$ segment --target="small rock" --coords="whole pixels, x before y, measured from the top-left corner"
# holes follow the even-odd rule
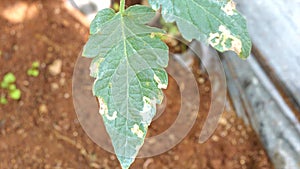
[[[17,129],[17,134],[21,135],[22,134],[23,134],[25,130],[23,129],[19,129],[18,131]]]
[[[48,113],[48,109],[46,105],[45,104],[41,104],[39,107],[39,112],[40,114],[44,114]]]
[[[148,167],[150,164],[154,162],[155,161],[151,158],[147,159],[143,165],[143,169],[148,169]]]
[[[62,67],[62,60],[58,59],[54,61],[48,68],[50,74],[54,76],[59,75],[61,73]]]
[[[219,141],[219,137],[215,135],[213,137],[212,135],[212,139],[214,142],[218,142]]]
[[[226,137],[228,134],[228,132],[226,131],[224,131],[220,133],[221,137]]]
[[[64,96],[65,99],[69,99],[70,98],[70,94],[69,93],[65,93]]]
[[[219,120],[219,124],[224,125],[224,126],[228,124],[227,121],[227,119],[223,117],[222,116]]]
[[[19,50],[19,46],[15,45],[13,46],[13,50],[18,51]]]
[[[64,86],[66,82],[66,79],[65,78],[61,78],[59,82],[61,86]]]
[[[116,159],[115,155],[111,155],[110,158],[112,160],[116,160]]]
[[[213,159],[215,160],[211,160],[211,166],[215,169],[221,168],[219,167],[222,166],[222,161],[219,159]]]
[[[70,22],[66,20],[63,20],[62,22],[63,26],[67,27],[70,26]]]
[[[90,162],[90,167],[98,169],[102,168],[101,167],[99,164],[92,162],[91,164]]]
[[[230,121],[232,124],[235,122],[235,118],[233,117],[232,118],[231,116]]]
[[[19,103],[19,106],[23,106],[24,104],[23,100],[22,102],[21,100]]]
[[[232,139],[234,140],[231,140],[231,144],[233,145],[237,145],[237,143],[236,139]]]
[[[48,164],[47,164],[43,167],[46,169],[50,169],[52,167]]]
[[[169,140],[170,138],[173,142],[176,138],[175,135],[171,134],[169,136]]]
[[[248,159],[244,156],[241,156],[240,159],[240,163],[241,165],[245,165],[246,163],[246,159]]]
[[[61,131],[62,129],[59,125],[55,124],[53,124],[54,129],[58,131]]]
[[[54,10],[54,14],[58,15],[58,13],[59,15],[61,11],[60,8],[55,8]]]
[[[51,90],[54,91],[58,89],[59,87],[60,86],[56,83],[51,83]]]
[[[46,68],[46,64],[45,63],[41,63],[41,68],[44,68],[42,69]]]
[[[69,124],[65,123],[67,124],[62,124],[62,128],[66,131],[68,131],[70,128],[70,124]],[[74,133],[73,132],[73,134],[74,134]],[[76,136],[76,133],[75,134]],[[78,134],[78,133],[77,132],[77,134]]]
[[[200,84],[204,84],[205,83],[205,79],[200,77],[199,79],[198,77],[198,81]]]
[[[48,49],[48,52],[52,52],[54,50],[53,47],[48,47],[47,51]]]
[[[151,138],[149,141],[149,144],[153,145],[154,144],[157,142],[155,139]]]
[[[210,87],[205,87],[204,90],[206,93],[209,92],[210,92]]]
[[[78,136],[78,132],[74,131],[73,134],[74,137],[77,137]]]
[[[29,86],[30,82],[29,84],[29,81],[25,80],[24,82],[23,80],[23,85],[25,86]]]

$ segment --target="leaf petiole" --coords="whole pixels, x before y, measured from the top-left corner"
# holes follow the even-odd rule
[[[121,0],[120,3],[120,13],[123,14],[125,10],[125,0]]]

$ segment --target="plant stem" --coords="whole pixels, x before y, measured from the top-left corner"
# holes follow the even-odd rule
[[[120,13],[124,13],[125,9],[125,0],[121,0],[120,3]]]

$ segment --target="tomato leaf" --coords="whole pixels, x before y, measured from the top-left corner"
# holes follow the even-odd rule
[[[168,48],[157,35],[164,31],[144,25],[148,22],[155,16],[155,11],[148,7],[136,5],[129,8],[123,13],[116,13],[111,9],[105,9],[99,12],[91,24],[90,37],[83,51],[83,56],[93,59],[90,68],[92,77],[96,78],[93,88],[93,93],[98,99],[100,107],[99,112],[102,116],[108,133],[111,138],[116,154],[123,168],[126,169],[131,165],[137,155],[139,150],[143,144],[149,126],[156,112],[156,104],[162,102],[163,96],[162,89],[166,88],[168,83],[168,76],[164,69],[168,63]]]
[[[167,22],[172,22],[176,21],[179,29],[185,39],[190,40],[195,39],[209,44],[216,49],[221,52],[228,51],[233,51],[238,54],[241,58],[245,58],[249,56],[251,51],[251,41],[247,29],[246,21],[244,17],[237,11],[235,7],[235,3],[231,0],[227,1],[228,0],[149,0],[149,4],[156,10],[162,7],[162,14],[164,18]]]

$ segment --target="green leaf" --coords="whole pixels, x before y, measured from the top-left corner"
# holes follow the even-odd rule
[[[32,68],[36,68],[35,69],[39,68],[40,64],[39,61],[34,61],[32,64]]]
[[[1,83],[1,88],[3,89],[7,89],[9,86],[9,84],[3,81]]]
[[[3,82],[7,84],[14,83],[16,80],[16,78],[13,73],[8,73],[4,76],[3,81]]]
[[[9,92],[9,94],[10,98],[14,100],[19,100],[21,97],[21,91],[18,89],[16,89]]]
[[[149,0],[149,4],[155,9],[162,7],[162,14],[164,18],[167,22],[172,22],[176,21],[179,29],[185,39],[189,40],[195,39],[209,44],[219,51],[222,52],[230,50],[235,52],[242,58],[246,58],[250,55],[251,49],[251,41],[247,30],[246,21],[244,17],[235,9],[235,5],[233,1],[221,0]]]
[[[162,30],[144,25],[148,22],[155,16],[155,11],[148,7],[136,5],[129,8],[123,13],[116,13],[110,9],[106,9],[99,12],[91,24],[90,37],[83,51],[83,56],[93,59],[90,68],[92,77],[96,78],[93,88],[93,93],[98,99],[100,107],[99,113],[102,115],[107,131],[111,138],[117,156],[121,164],[123,169],[127,169],[131,165],[143,143],[149,126],[156,112],[156,103],[161,103],[163,98],[163,94],[161,90],[167,87],[168,79],[167,73],[164,69],[168,63],[168,48],[157,35],[164,32]]]
[[[10,84],[8,88],[10,91],[16,90],[16,85],[14,84]]]
[[[39,70],[35,69],[36,68],[32,68],[27,70],[27,74],[28,76],[37,77],[39,74]]]
[[[36,77],[39,75],[39,70],[34,69],[33,71],[32,69],[31,76]]]
[[[32,68],[27,70],[27,74],[28,76],[32,76],[33,69]]]
[[[0,104],[3,104],[4,105],[8,103],[8,102],[5,96],[1,96],[0,99]]]

